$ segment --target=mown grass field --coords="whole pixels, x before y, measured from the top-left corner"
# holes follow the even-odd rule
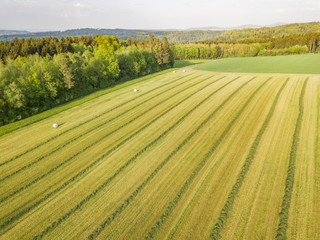
[[[269,57],[257,57],[229,58],[221,59],[211,62],[199,65],[194,69],[201,70],[220,72],[228,72],[269,73],[301,73],[320,74],[320,69],[319,65],[320,61],[320,54],[306,54],[302,55],[275,56]]]
[[[107,91],[83,103],[0,136],[0,210],[0,239],[7,239],[276,239],[320,239],[320,75],[218,73],[178,69],[176,73],[168,72],[130,84],[119,85],[115,91]],[[56,122],[61,126],[55,129],[51,126]],[[133,92],[134,87],[140,91]]]

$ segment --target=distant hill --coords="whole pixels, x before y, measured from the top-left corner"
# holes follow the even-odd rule
[[[0,36],[7,35],[9,36],[10,35],[27,34],[31,32],[26,31],[12,30],[0,30]]]
[[[273,37],[293,35],[309,33],[316,32],[320,32],[320,22],[311,22],[307,23],[299,23],[289,24],[272,27],[253,28],[249,28],[237,30],[232,30],[226,31],[217,36],[216,36],[215,40],[223,40],[221,41],[230,40],[237,40],[250,38],[267,37]]]
[[[187,29],[190,30],[205,30],[222,31],[238,29],[253,28],[260,28],[264,26],[258,25],[251,25],[247,24],[249,25],[244,25],[231,27],[227,27],[223,28],[223,27],[210,26],[206,27],[193,28]]]
[[[130,29],[99,29],[89,28],[75,29],[63,31],[34,32],[22,31],[18,31],[0,30],[0,41],[10,41],[15,38],[28,38],[32,37],[35,38],[48,37],[50,36],[59,38],[64,37],[79,36],[114,35],[119,39],[125,40],[129,38],[133,40],[147,40],[149,34],[153,34],[158,38],[167,37],[169,41],[173,43],[180,42],[185,42],[185,43],[198,41],[215,40],[220,40],[224,41],[229,40],[238,40],[250,38],[268,37],[272,37],[294,35],[315,32],[320,32],[320,22],[311,22],[309,23],[298,23],[281,25],[284,23],[275,23],[265,27],[257,25],[244,25],[227,28],[222,28],[214,26],[196,28],[192,28],[185,30],[152,30]]]
[[[149,34],[153,34],[158,38],[164,37],[164,36],[168,38],[169,42],[188,42],[208,40],[213,39],[224,31],[220,30],[221,31],[208,31],[210,30],[202,31],[198,30],[194,31],[188,31],[154,30],[140,30],[118,29],[102,29],[84,28],[82,29],[77,29],[62,31],[56,31],[42,32],[30,33],[30,32],[14,34],[0,35],[0,41],[10,41],[15,38],[20,38],[18,39],[34,37],[35,38],[48,37],[50,36],[59,38],[63,37],[80,36],[85,36],[92,35],[90,36],[103,35],[115,35],[119,39],[125,40],[129,38],[133,40],[141,39],[143,40],[147,40]]]
[[[266,26],[263,27],[275,27],[284,25],[288,25],[288,23],[277,22]]]
[[[279,22],[264,26],[262,25],[255,25],[249,24],[237,26],[229,27],[219,27],[215,26],[201,27],[190,28],[186,30],[207,30],[220,31],[235,30],[251,28],[257,28],[270,27],[274,27],[284,25],[286,25],[286,23],[282,23]]]

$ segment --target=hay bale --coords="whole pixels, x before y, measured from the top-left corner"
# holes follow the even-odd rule
[[[184,72],[186,72],[185,68],[183,71]]]
[[[173,73],[176,73],[176,71],[173,71]]]
[[[132,90],[135,92],[136,92],[140,91],[137,89]]]
[[[58,124],[56,123],[54,123],[53,126],[54,128],[58,128]]]

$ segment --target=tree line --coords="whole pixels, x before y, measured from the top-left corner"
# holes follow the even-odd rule
[[[309,52],[311,53],[318,52],[319,49],[320,35],[319,31],[314,33],[302,34],[285,36],[279,37],[268,37],[264,36],[258,37],[253,37],[239,40],[219,41],[215,40],[199,41],[193,43],[196,44],[211,45],[226,44],[253,44],[260,43],[266,45],[269,50],[276,49],[289,48],[296,45],[303,46],[307,46]]]
[[[230,41],[217,41],[213,40],[209,41],[200,41],[188,44],[173,44],[172,49],[176,59],[182,60],[193,59],[213,59],[229,57],[243,57],[266,56],[286,55],[295,54],[316,53],[320,53],[320,33],[309,33],[305,34],[268,38],[270,37],[265,38],[261,37]]]
[[[2,63],[0,60],[0,125],[2,125],[19,120],[61,104],[99,89],[107,87],[121,81],[125,81],[165,69],[173,66],[174,62],[173,52],[169,49],[169,44],[166,38],[163,38],[161,42],[158,39],[151,35],[147,45],[145,47],[131,46],[121,43],[115,36],[98,36],[92,39],[88,38],[87,44],[80,44],[73,40],[72,51],[58,52],[44,56],[37,51],[33,54],[19,55],[15,59],[8,56]],[[54,37],[49,41],[55,42]],[[68,40],[62,40],[62,43]]]
[[[20,56],[21,57],[28,57],[26,56],[37,54],[44,57],[48,55],[53,56],[60,53],[74,52],[78,50],[73,48],[78,45],[89,46],[97,46],[96,42],[92,36],[83,36],[81,37],[71,37],[63,38],[63,37],[59,39],[54,37],[35,38],[20,39],[16,38],[11,41],[4,42],[0,41],[0,58],[4,63],[8,57],[15,59]]]

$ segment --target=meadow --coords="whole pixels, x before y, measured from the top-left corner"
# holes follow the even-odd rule
[[[117,85],[113,90],[103,90],[81,101],[80,105],[67,105],[62,109],[46,114],[18,126],[5,126],[0,139],[0,210],[0,239],[275,239],[320,239],[320,111],[320,75],[302,74],[280,74],[230,73],[176,69],[175,73],[169,71]],[[200,69],[226,71],[209,63],[196,67]],[[244,59],[220,59],[213,64],[226,61],[240,61]],[[234,63],[229,67],[241,73]],[[51,126],[55,123],[59,124],[58,129]]]
[[[229,58],[221,59],[200,65],[194,68],[200,70],[212,71],[221,72],[237,72],[260,73],[299,73],[320,74],[320,69],[319,65],[320,59],[320,54],[305,54],[301,55],[274,56],[268,57],[247,57]]]

